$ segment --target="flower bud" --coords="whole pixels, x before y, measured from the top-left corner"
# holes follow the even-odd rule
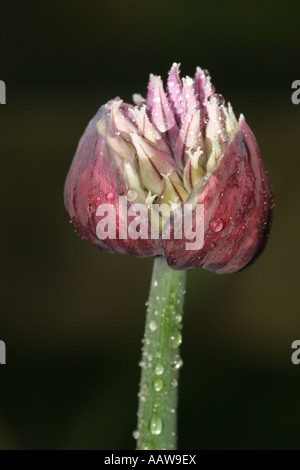
[[[89,124],[80,141],[65,184],[65,204],[73,225],[82,238],[106,251],[129,254],[140,257],[165,255],[169,266],[175,269],[189,269],[200,266],[218,273],[231,273],[244,268],[264,249],[271,226],[273,202],[271,186],[258,149],[256,141],[243,116],[237,120],[230,104],[226,105],[223,97],[215,92],[209,74],[198,67],[194,78],[180,79],[179,64],[173,64],[168,77],[166,93],[160,76],[150,75],[147,98],[137,94],[133,95],[134,106],[115,98],[102,107]],[[188,229],[178,238],[176,223],[179,210],[189,209],[190,216]],[[191,234],[196,233],[200,225],[204,236],[202,245],[187,249]],[[198,209],[199,205],[204,206],[204,216]]]

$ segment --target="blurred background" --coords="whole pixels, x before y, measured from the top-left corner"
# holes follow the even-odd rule
[[[8,103],[0,108],[1,192],[1,293],[0,338],[7,346],[7,365],[0,368],[0,449],[134,449],[132,433],[136,426],[140,349],[145,317],[145,309],[153,260],[106,254],[80,240],[73,231],[63,205],[64,181],[80,136],[100,105],[117,95],[130,102],[133,92],[145,93],[149,72],[160,74],[165,79],[172,62],[181,62],[182,75],[193,74],[196,65],[209,69],[218,92],[231,102],[236,114],[243,113],[256,136],[273,185],[276,207],[272,232],[265,253],[254,265],[241,273],[220,276],[198,269],[189,273],[185,312],[182,351],[184,363],[180,380],[179,449],[300,449],[299,423],[300,367],[291,363],[291,343],[300,337],[299,292],[299,139],[300,107],[291,103],[291,83],[299,77],[299,3],[280,1],[225,2],[181,0],[139,1],[135,0],[24,2],[0,0],[0,79],[6,82]]]

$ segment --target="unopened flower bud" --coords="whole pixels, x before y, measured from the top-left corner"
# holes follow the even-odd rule
[[[226,105],[223,97],[215,92],[208,72],[198,67],[194,78],[180,79],[179,64],[173,64],[168,77],[166,93],[160,76],[151,75],[146,98],[136,93],[133,98],[135,105],[128,104],[117,98],[103,105],[89,124],[80,141],[66,181],[65,190],[65,203],[73,225],[82,238],[106,251],[129,254],[142,257],[165,254],[168,264],[175,269],[189,269],[200,266],[218,273],[228,273],[240,270],[252,261],[262,250],[269,234],[272,219],[273,201],[271,186],[258,149],[256,141],[243,116],[237,120],[230,104]],[[189,218],[189,226],[179,238],[175,224],[180,209],[183,213],[186,207]],[[196,233],[201,223],[204,236],[203,244],[187,250],[191,234]],[[204,206],[204,214],[198,210],[199,205]]]

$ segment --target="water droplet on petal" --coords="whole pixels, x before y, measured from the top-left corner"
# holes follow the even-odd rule
[[[225,102],[224,98],[223,96],[219,94],[216,94],[214,95],[217,100],[218,107],[219,106],[220,106],[224,104]]]
[[[94,213],[96,209],[96,205],[94,203],[90,203],[87,207],[87,211],[91,213]]]
[[[113,201],[115,198],[115,197],[114,193],[110,191],[111,192],[109,192],[105,195],[105,199],[109,202]]]
[[[127,192],[126,197],[129,202],[133,202],[137,199],[138,195],[138,194],[137,190],[133,189],[129,189]]]
[[[150,433],[153,435],[160,435],[162,431],[163,427],[163,424],[161,418],[156,414],[155,414],[150,421],[149,425]]]
[[[219,217],[217,217],[210,220],[209,226],[212,231],[217,233],[218,232],[222,231],[224,227],[224,220]]]

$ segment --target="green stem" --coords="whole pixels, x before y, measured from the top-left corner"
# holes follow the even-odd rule
[[[145,331],[143,342],[141,368],[141,378],[139,395],[138,426],[135,435],[138,449],[169,450],[176,449],[177,437],[177,412],[178,390],[178,376],[182,361],[179,354],[179,347],[182,341],[181,333],[183,308],[187,271],[177,271],[170,269],[163,257],[156,257],[154,264],[147,313]]]

